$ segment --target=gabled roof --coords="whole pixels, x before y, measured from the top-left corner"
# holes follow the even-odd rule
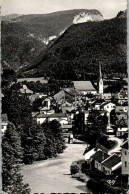
[[[121,162],[121,157],[120,157],[115,154],[114,154],[108,158],[104,161],[103,160],[102,165],[106,167],[111,169],[119,163]]]
[[[100,150],[98,151],[90,157],[100,163],[104,160],[108,158],[110,156],[108,154],[103,152],[103,151]]]
[[[121,147],[125,149],[128,149],[129,148],[128,144],[128,140],[126,140],[122,145]]]
[[[103,103],[102,103],[100,107],[102,108],[103,107],[108,104],[111,104],[109,103],[116,105],[114,103],[110,102],[105,102]]]
[[[74,85],[75,88],[80,91],[96,91],[96,89],[95,89],[90,81],[73,81]]]
[[[66,117],[68,116],[64,113],[56,113],[48,116],[50,117],[48,118],[57,118]]]
[[[39,118],[48,118],[50,116],[47,114],[40,114],[36,117]]]

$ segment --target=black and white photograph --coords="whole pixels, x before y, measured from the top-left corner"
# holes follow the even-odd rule
[[[127,0],[3,0],[1,7],[1,130],[2,164],[2,194],[9,194],[80,194],[125,194],[129,193],[129,184],[128,180],[129,166],[128,135],[128,82],[127,37]]]

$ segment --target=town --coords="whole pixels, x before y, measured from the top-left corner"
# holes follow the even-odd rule
[[[61,130],[63,134],[63,138],[65,139],[65,145],[72,144],[79,142],[86,142],[87,147],[83,150],[84,154],[82,155],[83,163],[82,172],[90,177],[87,183],[90,189],[98,189],[98,190],[104,186],[109,191],[116,191],[119,193],[127,191],[128,187],[128,93],[127,78],[107,77],[104,77],[101,68],[102,68],[100,64],[98,64],[98,80],[91,81],[89,80],[68,81],[58,80],[54,80],[49,78],[45,79],[43,77],[37,78],[19,78],[10,84],[9,87],[11,91],[17,93],[17,96],[22,97],[28,100],[32,109],[31,110],[31,115],[33,119],[37,124],[37,126],[47,126],[48,123],[52,123],[56,121],[59,125],[59,130]],[[2,131],[3,137],[8,128],[10,121],[8,117],[7,107],[5,108],[7,101],[7,96],[11,98],[3,89],[2,100],[3,105],[2,116]],[[76,178],[77,173],[79,173],[79,169],[78,165],[73,163],[71,166],[71,173]],[[23,101],[23,107],[27,110],[25,102]]]

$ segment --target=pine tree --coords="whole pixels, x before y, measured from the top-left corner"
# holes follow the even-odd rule
[[[7,193],[12,194],[17,194],[17,193],[21,194],[25,194],[30,193],[30,189],[28,189],[28,185],[27,184],[23,184],[22,180],[22,176],[19,171],[20,170],[19,165],[22,161],[22,155],[23,151],[21,147],[21,141],[18,133],[17,133],[15,128],[13,124],[9,123],[6,131],[2,138],[2,156],[3,160],[2,161],[2,190]]]

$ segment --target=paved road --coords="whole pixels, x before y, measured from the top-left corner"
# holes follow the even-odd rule
[[[87,145],[79,143],[81,144],[67,144],[68,147],[66,149],[63,154],[60,155],[56,158],[43,161],[37,162],[35,164],[23,166],[22,169],[23,179],[25,183],[29,183],[31,190],[32,193],[45,193],[53,193],[51,192],[60,193],[67,193],[65,192],[72,193],[79,193],[90,192],[86,187],[86,183],[83,183],[75,179],[71,178],[70,171],[70,166],[72,162],[80,159],[84,159],[83,153]]]
[[[112,140],[113,142],[113,140],[117,142],[117,143],[116,147],[115,147],[108,152],[110,154],[112,154],[121,150],[121,146],[123,142],[123,140],[114,136],[109,136],[109,140]]]

